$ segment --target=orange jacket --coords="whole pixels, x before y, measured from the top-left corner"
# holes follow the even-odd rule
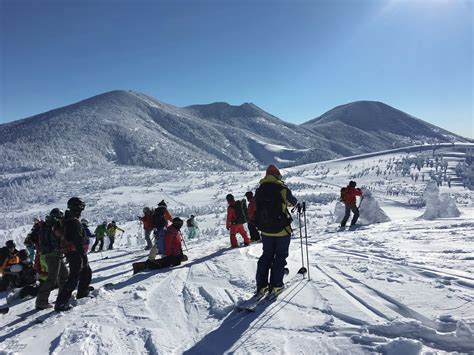
[[[230,201],[229,204],[227,211],[226,226],[227,230],[228,229],[234,224],[233,222],[236,218],[235,207],[234,209],[235,201]]]

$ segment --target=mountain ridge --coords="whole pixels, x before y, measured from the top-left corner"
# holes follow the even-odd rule
[[[469,141],[380,102],[362,101],[339,106],[314,119],[299,125],[286,122],[251,103],[233,105],[223,102],[177,107],[160,101],[143,93],[123,90],[116,90],[97,95],[78,102],[33,116],[0,125],[0,135],[4,138],[0,144],[0,172],[35,170],[52,166],[67,167],[110,163],[168,169],[214,170],[257,169],[272,163],[283,167],[431,141],[448,142],[454,139]]]

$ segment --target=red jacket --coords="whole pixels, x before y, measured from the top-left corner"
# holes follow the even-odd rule
[[[347,186],[345,191],[345,195],[344,202],[346,205],[355,205],[356,203],[356,196],[362,196],[363,193],[362,193],[361,189],[352,187],[351,186]]]
[[[237,218],[234,206],[235,205],[235,201],[229,201],[229,205],[227,210],[226,227],[228,229],[234,224],[233,221]]]
[[[143,226],[144,230],[153,230],[154,226],[153,225],[152,214],[147,214],[142,217],[139,217],[139,219],[143,222]]]
[[[178,230],[175,226],[172,225],[167,228],[165,238],[165,252],[166,256],[178,256],[182,254],[181,238],[180,234]]]

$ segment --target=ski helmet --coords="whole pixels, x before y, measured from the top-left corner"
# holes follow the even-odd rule
[[[172,225],[176,227],[178,229],[180,229],[183,225],[183,220],[181,218],[177,217],[176,217],[172,219]]]
[[[226,197],[226,200],[229,201],[227,202],[234,201],[234,196],[232,194],[228,194]]]
[[[85,206],[85,205],[84,201],[80,198],[76,197],[73,197],[68,200],[67,205],[68,209],[77,211],[81,211],[84,210]]]
[[[82,220],[81,218],[81,224],[85,225],[87,227],[89,223],[87,219],[83,218]]]
[[[167,205],[165,201],[163,200],[159,202],[158,205],[159,206],[167,207]]]
[[[150,213],[150,208],[148,207],[144,207],[143,209],[143,213],[146,214]]]
[[[354,181],[350,181],[349,184],[350,187],[355,188],[356,186],[356,182]]]
[[[64,212],[58,208],[55,208],[51,210],[49,216],[50,217],[57,219],[63,218],[64,216]]]
[[[251,199],[253,196],[253,192],[251,191],[249,191],[245,193],[245,197],[249,199]]]
[[[5,244],[5,246],[9,249],[15,249],[16,246],[13,240],[8,240]]]

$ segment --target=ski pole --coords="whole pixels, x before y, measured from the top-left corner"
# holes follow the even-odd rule
[[[188,252],[188,249],[184,239],[181,232],[179,230],[180,238],[181,236],[181,241],[182,241],[185,247],[186,252]]]
[[[298,274],[302,274],[304,278],[305,273],[306,275],[307,270],[304,266],[304,262],[303,245],[302,232],[301,213],[301,205],[298,205],[298,216],[300,240],[301,257],[302,261],[302,267],[298,270]]]
[[[309,263],[309,258],[308,245],[307,230],[306,211],[306,202],[303,202],[303,211],[304,223],[305,235],[306,253],[307,261],[307,265],[308,281],[310,280]]]

